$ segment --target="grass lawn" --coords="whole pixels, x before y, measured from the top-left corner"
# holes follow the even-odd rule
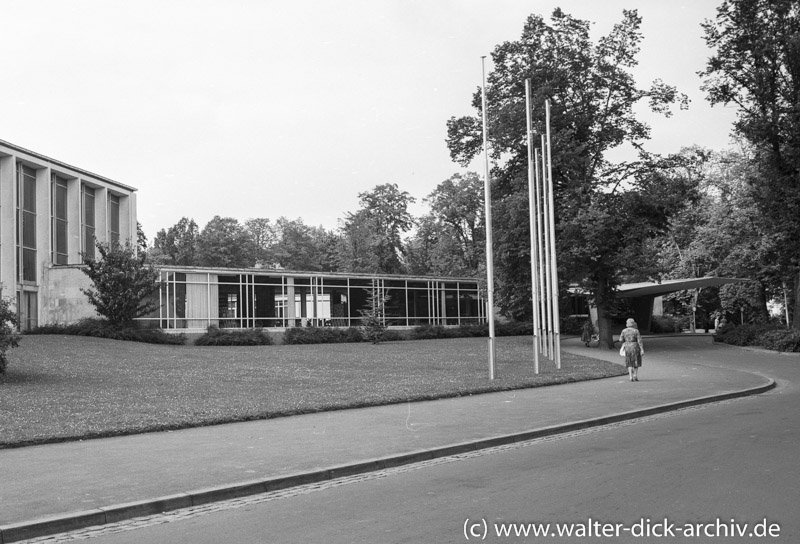
[[[533,373],[531,337],[500,337],[496,339],[496,380],[488,380],[487,339],[475,338],[391,342],[378,345],[366,344],[294,345],[247,347],[162,346],[85,337],[47,335],[23,337],[20,347],[9,351],[8,373],[0,376],[0,448],[283,416],[309,412],[411,401],[555,384],[620,375],[626,371],[621,365],[563,353],[561,371],[544,359],[539,376]]]

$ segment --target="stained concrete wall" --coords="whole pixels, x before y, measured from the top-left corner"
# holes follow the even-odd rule
[[[49,287],[40,291],[40,312],[39,321],[40,325],[56,323],[61,324],[69,324],[87,317],[97,317],[94,307],[90,305],[86,296],[81,290],[91,287],[91,280],[80,270],[80,266],[71,266],[45,267],[43,271],[43,283]]]

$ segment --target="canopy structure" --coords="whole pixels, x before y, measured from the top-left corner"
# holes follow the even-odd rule
[[[742,278],[705,277],[701,278],[693,278],[666,280],[659,283],[648,282],[624,284],[619,287],[617,293],[619,297],[631,299],[631,304],[635,314],[635,318],[641,329],[646,330],[650,329],[655,297],[679,291],[699,289],[707,287],[716,287],[727,284],[748,281]]]
[[[717,287],[725,284],[746,281],[746,279],[738,278],[706,277],[701,278],[694,278],[670,280],[665,280],[660,283],[645,282],[626,284],[621,285],[618,290],[618,296],[625,297],[660,296],[677,291],[697,289],[707,287]]]

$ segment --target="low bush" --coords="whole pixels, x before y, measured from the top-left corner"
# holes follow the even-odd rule
[[[565,317],[561,317],[560,324],[560,331],[562,334],[575,335],[581,336],[584,323],[589,319],[585,316],[567,316]]]
[[[757,344],[767,349],[785,352],[800,352],[800,330],[793,329],[791,330],[773,330],[764,332],[760,334],[757,340]]]
[[[669,315],[663,315],[661,316],[652,316],[651,325],[650,330],[655,334],[674,333],[678,333],[682,332],[684,325],[684,319]]]
[[[412,338],[417,340],[426,339],[433,339],[450,338],[454,337],[448,328],[441,325],[431,325],[427,324],[415,327],[412,331]]]
[[[17,318],[16,313],[11,310],[10,301],[4,298],[0,298],[0,374],[5,373],[8,361],[6,353],[8,349],[18,347],[19,343],[19,335],[15,329],[15,325]]]
[[[451,338],[480,337],[489,337],[489,327],[487,323],[480,325],[463,325],[456,327],[448,327],[440,325],[422,325],[414,328],[411,335],[411,339],[428,339]],[[495,324],[495,336],[519,336],[532,335],[534,330],[531,322],[503,322]]]
[[[715,340],[732,345],[741,346],[748,346],[759,345],[759,338],[764,332],[775,330],[774,326],[770,325],[758,325],[746,324],[738,326],[728,325],[720,327],[714,336]]]
[[[198,346],[249,346],[272,345],[271,337],[260,328],[239,330],[221,330],[216,326],[212,325],[207,328],[207,332],[195,340],[194,344]]]
[[[57,334],[77,336],[86,336],[117,340],[169,345],[185,345],[185,334],[169,334],[160,329],[141,329],[129,328],[119,329],[112,327],[107,320],[100,318],[85,318],[77,322],[70,324],[47,324],[35,327],[24,333],[33,335],[40,334]]]
[[[340,328],[322,327],[294,327],[286,330],[283,339],[283,344],[313,344],[336,343],[348,343],[361,342],[365,341],[364,335],[360,329],[356,327],[351,327],[344,329]]]

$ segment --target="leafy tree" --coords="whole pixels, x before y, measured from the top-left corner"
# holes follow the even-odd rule
[[[274,248],[277,242],[277,226],[272,224],[269,218],[253,218],[245,221],[244,226],[245,230],[250,237],[255,253],[255,261],[260,264],[269,266],[275,263]]]
[[[781,267],[786,282],[794,285],[794,328],[800,328],[800,208],[800,5],[794,0],[724,0],[718,9],[715,21],[706,21],[703,25],[706,43],[714,52],[701,75],[705,78],[703,87],[711,104],[734,104],[739,108],[738,119],[733,129],[752,144],[757,172],[750,179],[756,201],[762,213],[762,222],[784,250],[775,255],[774,263]]]
[[[525,79],[532,81],[532,100],[536,107],[534,132],[544,134],[543,103],[551,100],[552,151],[560,279],[565,283],[579,282],[593,294],[598,311],[601,340],[611,346],[607,309],[614,298],[614,288],[631,268],[637,265],[642,245],[665,230],[670,213],[683,202],[681,188],[665,183],[671,181],[652,171],[663,164],[659,158],[646,153],[643,146],[649,137],[650,127],[636,118],[635,107],[645,100],[654,111],[669,115],[671,104],[687,105],[688,99],[658,79],[647,90],[638,88],[630,71],[635,65],[641,39],[641,19],[635,10],[624,10],[621,22],[595,44],[589,37],[590,22],[575,19],[556,8],[550,25],[540,16],[532,15],[526,20],[520,40],[499,44],[492,53],[494,69],[488,76],[488,115],[492,157],[496,164],[492,171],[497,302],[504,314],[525,318],[531,313],[530,258],[528,219]],[[477,116],[451,119],[448,123],[448,145],[453,159],[466,166],[481,151],[481,90],[472,97]],[[639,151],[638,160],[612,163],[606,152],[625,144]]]
[[[484,184],[477,174],[470,172],[465,175],[455,174],[440,184],[426,199],[431,209],[431,216],[435,220],[441,242],[439,246],[440,250],[447,253],[438,256],[437,260],[451,260],[447,267],[454,275],[474,275],[483,261],[485,253],[484,198]]]
[[[290,220],[282,216],[275,223],[275,231],[276,241],[272,248],[273,259],[286,269],[314,271],[336,271],[336,254],[337,238],[335,234],[320,227],[312,227],[305,224],[301,218]]]
[[[359,193],[361,208],[355,213],[349,213],[339,231],[344,239],[341,246],[340,263],[345,270],[388,273],[398,273],[404,271],[405,248],[401,236],[412,228],[414,220],[407,208],[416,200],[406,192],[399,190],[397,184],[383,184],[375,187],[372,191]],[[368,257],[365,251],[373,254]]]
[[[235,218],[215,216],[206,225],[200,233],[197,239],[197,253],[196,258],[198,266],[242,268],[254,266],[255,261],[252,241],[242,225]]]
[[[8,349],[18,347],[20,337],[15,328],[17,321],[17,316],[15,312],[11,310],[11,301],[5,298],[0,296],[0,374],[5,373],[8,364],[7,353]]]
[[[112,328],[119,329],[131,326],[136,318],[146,315],[158,307],[158,302],[146,298],[160,287],[159,272],[147,263],[147,253],[130,244],[125,245],[96,242],[96,247],[101,259],[94,259],[84,255],[82,271],[93,281],[93,288],[81,289],[98,313],[107,319]]]
[[[195,220],[183,216],[175,225],[166,230],[162,229],[156,234],[151,252],[151,259],[162,264],[185,266],[197,266],[197,246],[199,235],[199,230]]]

